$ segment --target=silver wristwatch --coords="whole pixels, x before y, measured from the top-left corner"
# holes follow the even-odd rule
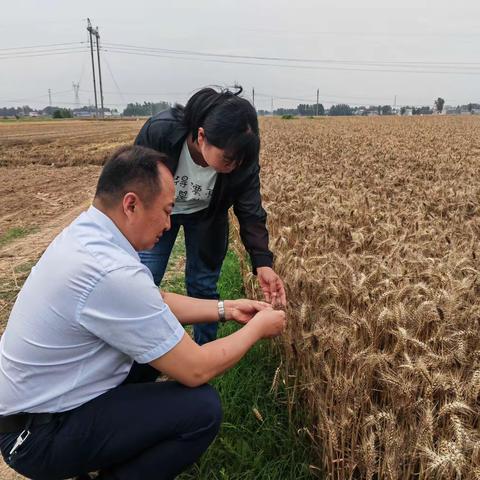
[[[226,321],[225,310],[224,300],[219,300],[218,303],[218,310],[219,322],[224,322]]]

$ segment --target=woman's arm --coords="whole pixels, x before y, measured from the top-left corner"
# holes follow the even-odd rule
[[[237,195],[234,202],[234,212],[238,219],[240,228],[240,235],[243,243],[250,256],[254,274],[256,275],[266,301],[284,306],[286,305],[286,295],[283,281],[273,269],[273,255],[268,246],[269,237],[266,225],[266,213],[262,206],[260,191],[259,167],[257,164],[256,167],[243,183],[243,187]]]
[[[234,200],[233,209],[239,223],[242,242],[250,256],[253,269],[255,275],[257,267],[272,267],[273,263],[273,253],[268,249],[269,237],[266,225],[266,221],[267,215],[262,206],[260,191],[260,181],[259,174],[260,168],[257,163],[247,177],[243,179]]]

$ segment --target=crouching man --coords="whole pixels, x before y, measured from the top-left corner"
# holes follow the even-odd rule
[[[7,464],[23,475],[38,480],[63,479],[99,470],[101,479],[130,480],[171,479],[197,460],[215,438],[221,421],[221,407],[217,393],[207,382],[236,364],[256,341],[280,335],[285,327],[285,313],[271,309],[269,304],[247,300],[200,300],[170,293],[161,296],[147,267],[141,264],[137,252],[151,248],[169,227],[175,192],[172,175],[162,162],[164,157],[156,151],[140,147],[127,147],[117,152],[106,164],[100,176],[93,205],[76,219],[52,242],[30,274],[17,299],[0,343],[0,449]],[[245,326],[229,336],[199,347],[186,333],[182,325],[231,319]],[[154,382],[160,372],[169,376],[171,381]]]

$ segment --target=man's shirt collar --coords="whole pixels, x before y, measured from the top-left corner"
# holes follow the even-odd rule
[[[92,205],[91,205],[86,213],[92,220],[92,221],[111,234],[111,238],[114,243],[121,248],[138,260],[140,260],[138,253],[132,245],[116,225],[110,217]]]

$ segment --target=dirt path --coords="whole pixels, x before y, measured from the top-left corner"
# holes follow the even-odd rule
[[[48,245],[63,228],[67,225],[83,211],[87,209],[91,202],[92,192],[88,191],[88,200],[84,200],[80,204],[57,216],[46,222],[42,228],[37,232],[9,243],[0,249],[0,333],[3,332],[9,312],[15,300],[16,296],[35,261],[39,258]]]

